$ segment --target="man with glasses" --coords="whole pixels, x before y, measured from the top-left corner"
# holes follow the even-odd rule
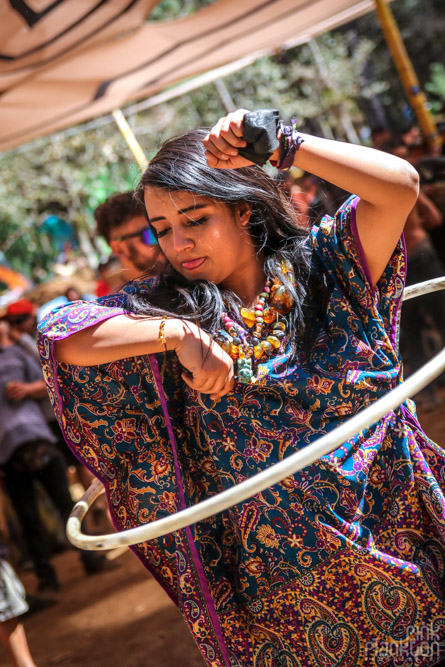
[[[111,196],[95,210],[94,214],[99,235],[103,236],[111,248],[115,256],[119,258],[123,268],[123,278],[125,282],[133,279],[144,273],[151,275],[157,275],[164,265],[164,258],[159,249],[156,239],[148,225],[143,204],[135,199],[133,192],[126,192]]]

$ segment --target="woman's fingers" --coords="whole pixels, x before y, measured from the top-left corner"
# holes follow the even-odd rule
[[[227,394],[233,387],[234,381],[234,377],[233,362],[225,376],[221,374],[217,379],[210,391],[208,391],[212,399]]]
[[[211,357],[207,358],[202,367],[198,369],[191,375],[184,373],[182,375],[184,382],[191,388],[201,393],[210,394],[212,398],[219,397],[226,394],[233,388],[234,376],[233,362],[225,352],[215,344],[212,344],[219,349],[214,349],[211,353]]]
[[[201,329],[192,323],[188,323],[187,334],[176,348],[177,357],[186,370],[181,377],[187,385],[198,392],[217,396],[226,394],[233,386],[233,361],[227,353]]]
[[[224,158],[217,158],[209,152],[207,150],[205,154],[208,165],[213,168],[220,169],[235,169],[250,166],[254,163],[238,155],[236,157]]]
[[[229,114],[222,118],[222,133],[225,135],[235,136],[235,145],[241,145],[238,143],[240,140],[245,143],[242,138],[243,132],[243,127],[244,117],[249,111],[245,109],[240,109],[236,111]]]
[[[228,160],[231,156],[234,157],[238,155],[238,148],[246,146],[246,142],[242,139],[243,129],[243,120],[247,110],[242,109],[222,117],[209,133],[204,140],[204,145],[207,152],[211,155],[220,160]]]
[[[243,124],[245,115],[250,112],[246,109],[238,109],[237,111],[230,113],[226,116],[220,119],[221,125],[221,135],[231,144],[238,147],[245,146],[246,143],[243,138]]]
[[[223,389],[233,375],[233,364],[231,364],[231,368],[228,368],[226,364],[222,362],[217,369],[210,371],[201,370],[193,375],[193,385],[202,393],[214,393],[216,394],[223,390]]]
[[[233,390],[234,385],[235,381],[233,375],[232,375],[231,379],[226,381],[226,382],[222,388],[219,392],[213,392],[209,395],[212,400],[216,400],[220,398]]]
[[[230,380],[226,378],[221,380],[221,378],[203,383],[202,378],[191,376],[183,372],[182,378],[187,385],[192,389],[201,393],[210,395],[213,400],[220,397],[232,390],[234,382],[233,375]]]
[[[223,133],[222,126],[219,124],[213,128],[203,141],[206,150],[219,159],[228,159],[237,155],[238,155],[238,148],[246,145],[245,141],[237,137],[232,133]]]

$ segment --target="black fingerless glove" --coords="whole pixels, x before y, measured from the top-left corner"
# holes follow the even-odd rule
[[[243,138],[247,143],[246,147],[238,149],[238,154],[260,166],[263,166],[278,147],[279,143],[277,138],[277,134],[279,127],[279,111],[275,109],[263,109],[247,113],[244,118],[243,123]]]

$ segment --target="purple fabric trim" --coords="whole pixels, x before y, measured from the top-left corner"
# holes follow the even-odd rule
[[[54,356],[54,345],[56,341],[63,340],[76,332],[70,331],[72,332],[67,332],[63,335],[57,335],[49,339],[51,348],[51,357],[53,370],[54,390],[57,397],[60,409],[61,416],[63,412],[62,403],[62,399],[60,394],[56,369],[58,363]],[[79,461],[83,465],[96,477],[97,477],[96,471],[88,464],[82,460],[75,445],[71,441],[61,423],[60,422],[60,427],[66,443]],[[83,328],[86,329],[97,324],[97,323],[116,316],[122,314],[124,311],[117,313],[109,314],[100,319],[90,323]],[[107,503],[110,508],[108,498],[107,497]],[[112,514],[110,510],[110,515],[112,518]],[[117,527],[113,522],[114,527]],[[102,479],[99,480],[103,483]]]
[[[166,593],[175,605],[178,606],[178,600],[162,579],[160,579],[158,574],[148,561],[139,552],[136,546],[133,545],[129,547]],[[70,336],[73,332],[60,337],[55,337],[50,340],[51,350],[51,358],[54,371],[53,374],[54,388],[54,392],[57,398],[60,408],[61,415],[63,411],[61,397],[59,389],[57,374],[55,370],[57,366],[57,362],[54,356],[54,344],[56,340],[61,340]],[[67,445],[79,461],[84,466],[106,486],[107,480],[98,476],[96,471],[89,464],[82,460],[77,449],[72,442],[66,432],[61,422],[60,427],[64,438]],[[112,522],[117,532],[121,529],[114,517],[114,511],[105,492],[105,497]],[[122,313],[115,313],[103,318],[100,321],[116,316]],[[86,328],[97,323],[97,321],[85,327]]]
[[[66,332],[62,335],[57,335],[49,339],[50,343],[50,351],[53,371],[54,389],[55,394],[57,397],[60,409],[61,416],[63,412],[62,403],[62,399],[60,394],[56,369],[58,363],[54,356],[54,345],[56,341],[65,339],[77,332],[70,331],[72,332]],[[96,471],[81,459],[76,448],[70,439],[61,423],[60,427],[66,443],[79,461],[81,463],[96,477],[97,477]],[[83,328],[86,329],[97,324],[97,323],[116,316],[122,314],[124,311],[117,313],[109,314],[91,323]],[[112,516],[111,511],[109,516]]]
[[[207,581],[196,546],[189,526],[185,530],[200,584],[214,628],[215,633],[223,656],[228,666],[230,666],[230,661],[225,644],[223,635],[212,597],[211,597]],[[175,438],[169,415],[157,359],[149,355],[150,361],[153,372],[166,422],[167,429],[171,442],[174,459],[175,470],[178,483],[181,509],[186,508],[185,499],[181,478]]]
[[[406,282],[407,253],[405,239],[403,231],[400,240],[401,240],[403,249],[403,253],[405,262],[405,273],[403,277],[403,289],[397,301],[397,312],[399,312],[401,308],[401,304],[403,297],[404,290]],[[390,333],[390,340],[393,347],[395,350],[396,342],[397,329],[398,319],[397,315],[393,320]]]
[[[400,409],[403,415],[404,420],[408,422],[414,430],[419,430],[423,432],[423,431],[420,425],[416,419],[404,404],[403,403],[400,405]]]
[[[359,253],[360,260],[362,271],[368,283],[370,288],[374,296],[376,291],[375,286],[371,277],[369,268],[363,248],[359,235],[357,227],[356,214],[356,209],[357,205],[360,200],[359,197],[355,197],[351,203],[351,214],[350,218],[352,234]]]
[[[119,309],[119,312],[108,313],[101,317],[85,325],[82,329],[86,329],[96,325],[99,323],[117,316],[127,313],[128,312],[122,309]],[[52,346],[52,353],[53,351],[53,341],[63,340],[68,337],[78,332],[70,331],[60,335],[56,335],[50,338]],[[55,361],[53,355],[52,356],[53,361]]]

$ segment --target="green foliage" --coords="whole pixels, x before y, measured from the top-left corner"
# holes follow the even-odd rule
[[[344,116],[348,116],[353,124],[362,122],[363,115],[357,102],[362,90],[362,71],[374,48],[372,42],[364,38],[353,53],[349,52],[348,40],[341,32],[319,36],[312,48],[306,45],[289,50],[272,57],[264,57],[225,78],[225,84],[236,108],[257,108],[278,107],[286,119],[295,115],[300,126],[323,133],[323,127],[327,127],[332,134],[345,139]],[[171,105],[174,110],[166,126],[168,136],[172,134],[171,125],[179,132],[198,125],[210,126],[226,111],[212,83],[186,95]],[[376,82],[367,88],[367,94],[375,94],[386,87],[383,83]],[[315,63],[313,53],[315,47],[322,63]],[[164,133],[161,129],[160,135],[164,138]]]
[[[401,34],[422,88],[425,89],[430,75],[430,63],[445,63],[445,17],[443,0],[395,0],[390,5]],[[373,42],[375,47],[367,68],[368,80],[384,82],[386,85],[379,95],[379,101],[383,106],[383,110],[392,127],[396,130],[406,124],[407,120],[414,118],[401,82],[389,52],[376,12],[371,12],[340,30],[352,32],[358,41],[364,35]],[[435,105],[435,111],[439,111],[438,105]]]
[[[30,144],[25,152],[12,152],[2,158],[0,176],[0,220],[1,224],[0,247],[12,267],[26,274],[41,278],[45,277],[56,257],[56,253],[45,234],[38,229],[47,215],[56,214],[73,224],[78,236],[86,236],[94,243],[93,209],[114,191],[133,189],[139,175],[132,165],[131,156],[120,134],[110,125],[93,132],[81,133],[69,138],[62,138],[58,135]]]
[[[286,119],[295,115],[300,126],[310,132],[350,139],[352,134],[364,124],[376,124],[376,109],[396,127],[406,120],[409,110],[405,94],[390,56],[375,11],[342,28],[320,36],[312,42],[261,60],[227,77],[224,82],[236,108],[278,107]],[[95,246],[93,211],[111,193],[134,188],[140,171],[115,125],[111,123],[94,130],[83,131],[81,127],[37,141],[2,157],[0,176],[0,249],[13,268],[38,278],[45,277],[55,258],[55,250],[40,229],[43,219],[53,212],[73,224],[79,237],[88,239]],[[422,86],[430,93],[433,111],[439,112],[445,101],[445,28],[442,0],[395,0],[391,6]],[[129,119],[137,136],[149,159],[165,138],[198,126],[210,126],[227,111],[213,84],[209,84],[167,104],[160,105]],[[169,20],[187,15],[210,4],[213,0],[161,0],[148,20]]]
[[[161,0],[153,10],[150,15],[148,21],[166,21],[187,16],[193,13],[197,10],[207,5],[211,4],[216,0]]]
[[[432,63],[430,66],[430,80],[425,84],[425,88],[433,97],[430,98],[430,102],[433,112],[438,112],[445,106],[445,66],[441,63]]]

